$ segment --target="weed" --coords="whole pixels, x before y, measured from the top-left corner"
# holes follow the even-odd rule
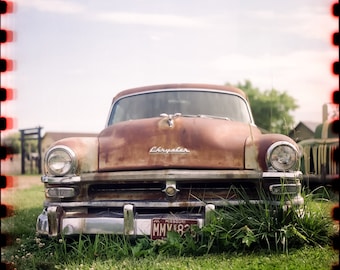
[[[272,206],[269,198],[262,198],[263,204],[251,204],[244,193],[239,194],[244,202],[237,206],[226,203],[224,207],[215,211],[210,223],[202,228],[194,228],[192,232],[188,232],[181,236],[174,232],[169,232],[166,239],[154,241],[147,237],[133,239],[128,237],[115,235],[82,235],[78,237],[42,238],[35,235],[35,220],[41,209],[35,203],[30,207],[18,208],[14,216],[3,221],[2,227],[16,239],[11,247],[6,248],[2,254],[3,260],[10,262],[15,265],[17,269],[81,269],[80,265],[86,265],[86,269],[104,269],[109,265],[122,265],[121,269],[127,267],[145,269],[149,269],[155,260],[161,262],[157,258],[167,258],[166,262],[172,258],[186,258],[209,255],[228,257],[240,258],[241,254],[244,258],[253,254],[262,254],[257,258],[251,258],[252,264],[263,263],[268,256],[295,254],[296,250],[305,250],[305,247],[318,248],[321,253],[330,244],[330,237],[334,231],[330,216],[330,210],[332,205],[324,194],[317,192],[305,194],[305,204],[301,210],[293,207],[283,209],[282,205]],[[209,264],[201,262],[199,269],[212,267],[214,259]],[[235,270],[243,268],[245,262],[240,259],[239,266],[235,266]],[[182,267],[174,262],[170,264],[175,269],[181,269]],[[33,192],[24,192],[25,196],[35,196]],[[231,265],[236,261],[228,261],[225,265]],[[190,268],[182,262],[183,268]],[[140,260],[144,260],[144,264],[140,266]],[[283,260],[281,256],[277,261]],[[161,267],[157,269],[167,269]]]

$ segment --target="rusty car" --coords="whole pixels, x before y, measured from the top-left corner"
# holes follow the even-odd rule
[[[45,198],[42,213],[37,217],[36,230],[38,234],[47,236],[93,234],[116,234],[132,236],[147,236],[153,239],[165,238],[168,231],[175,231],[181,234],[193,225],[200,228],[209,223],[212,214],[219,208],[229,204],[239,205],[243,200],[237,191],[244,190],[250,203],[262,203],[257,190],[262,190],[267,194],[271,204],[281,204],[283,195],[285,205],[304,205],[304,200],[301,194],[301,182],[302,175],[299,169],[300,150],[296,143],[287,136],[280,134],[265,134],[255,124],[247,97],[242,90],[229,86],[183,83],[146,86],[121,91],[113,98],[105,127],[96,137],[65,138],[54,143],[47,152],[44,158],[44,172],[41,178],[45,188]]]
[[[333,130],[333,120],[327,120],[317,126],[315,132],[314,137],[302,140],[297,142],[302,152],[301,161],[301,170],[303,174],[302,186],[308,188],[309,190],[313,190],[321,186],[330,187],[333,180],[338,178],[339,174],[339,164],[336,160],[335,156],[335,152],[339,145],[339,136]]]

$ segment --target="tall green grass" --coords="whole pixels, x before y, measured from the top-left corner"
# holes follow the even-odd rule
[[[238,206],[226,204],[224,208],[217,210],[212,218],[212,222],[200,229],[196,228],[182,236],[174,232],[169,232],[167,239],[154,241],[146,237],[134,239],[122,236],[112,235],[103,235],[50,238],[46,238],[35,235],[35,221],[37,216],[41,211],[41,203],[43,199],[43,193],[41,187],[36,187],[26,190],[19,190],[12,200],[16,203],[15,216],[2,221],[2,230],[13,235],[13,245],[2,252],[2,259],[14,265],[19,269],[171,269],[224,269],[229,265],[229,269],[245,269],[247,264],[252,269],[274,269],[273,265],[278,269],[293,269],[291,268],[280,268],[280,264],[292,265],[301,263],[301,252],[306,260],[310,257],[312,261],[308,265],[312,268],[318,265],[317,269],[328,269],[332,262],[336,262],[337,254],[330,249],[330,237],[335,233],[336,229],[330,217],[331,208],[333,204],[329,199],[327,192],[320,190],[305,195],[305,204],[302,210],[292,207],[283,211],[282,206],[273,207],[268,203],[256,205],[249,203],[245,194],[241,194],[245,203]],[[309,269],[301,266],[294,269]],[[266,202],[270,198],[263,198]]]

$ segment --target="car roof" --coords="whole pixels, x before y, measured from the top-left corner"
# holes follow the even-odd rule
[[[124,90],[120,92],[114,97],[112,102],[124,96],[126,96],[156,90],[178,89],[194,89],[211,90],[215,90],[235,93],[241,96],[246,99],[248,99],[247,98],[244,92],[236,87],[224,85],[205,84],[191,83],[181,83],[179,84],[163,84],[146,86],[128,89]]]

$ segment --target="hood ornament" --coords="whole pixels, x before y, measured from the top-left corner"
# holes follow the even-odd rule
[[[180,114],[182,113],[169,114],[163,113],[159,115],[162,117],[167,118],[167,122],[170,128],[172,128],[174,125],[174,119],[182,115]]]

